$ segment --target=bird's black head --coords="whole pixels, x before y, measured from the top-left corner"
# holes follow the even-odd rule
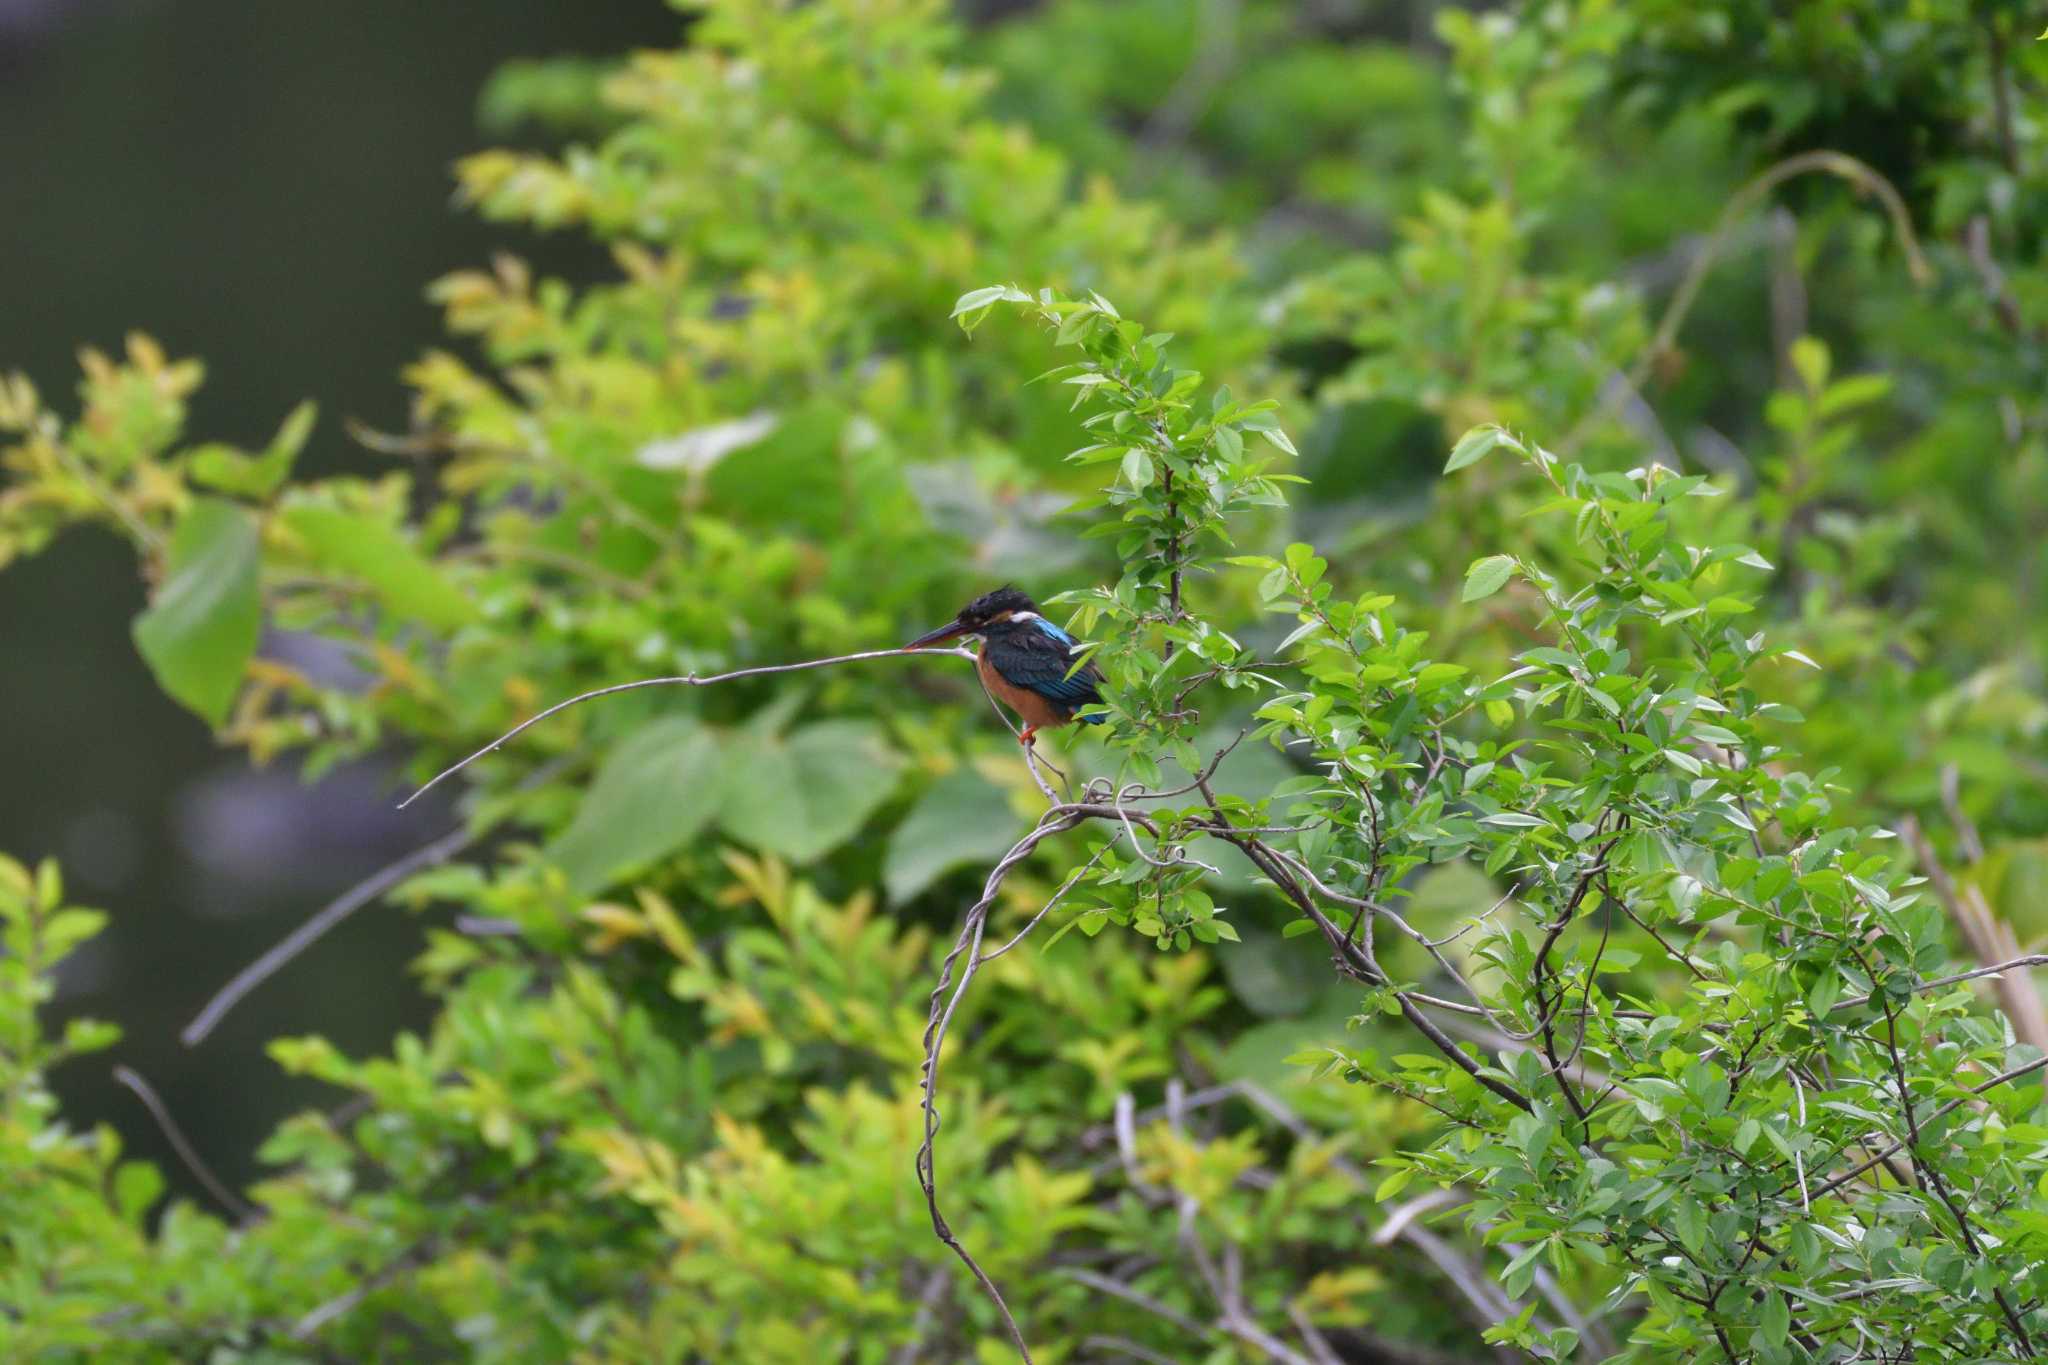
[[[953,621],[910,642],[903,648],[916,649],[968,635],[981,634],[989,628],[1022,613],[1037,613],[1036,604],[1027,594],[1012,586],[1004,586],[978,597],[961,609]]]
[[[978,597],[959,612],[957,620],[973,627],[983,626],[1016,614],[1038,611],[1035,602],[1027,594],[1012,586],[1004,586]]]

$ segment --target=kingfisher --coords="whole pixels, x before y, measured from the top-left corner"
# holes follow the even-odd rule
[[[1025,722],[1018,739],[1028,748],[1039,730],[1064,726],[1077,719],[1076,711],[1102,701],[1099,689],[1103,675],[1091,659],[1075,668],[1075,659],[1084,647],[1060,627],[1040,614],[1034,601],[1021,590],[1007,586],[982,595],[963,607],[952,621],[902,646],[912,651],[962,637],[978,637],[982,643],[976,667],[989,693],[1010,706]],[[1096,714],[1078,717],[1085,723],[1101,723],[1106,717]]]

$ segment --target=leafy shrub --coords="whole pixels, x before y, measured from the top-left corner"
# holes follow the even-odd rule
[[[582,287],[505,258],[433,286],[458,340],[413,365],[414,429],[370,444],[419,462],[356,478],[292,480],[311,407],[257,452],[187,438],[183,413],[202,371],[137,336],[118,360],[89,351],[75,418],[14,377],[0,385],[0,563],[87,521],[132,540],[154,589],[135,642],[166,690],[254,757],[319,773],[400,750],[417,781],[584,688],[670,677],[551,718],[480,757],[394,898],[447,913],[417,962],[439,1003],[432,1028],[359,1059],[316,1037],[277,1041],[278,1063],[346,1093],[264,1145],[276,1173],[212,1217],[52,1112],[46,1070],[113,1041],[100,1026],[38,1027],[56,964],[101,922],[65,904],[57,872],[0,862],[1,1348],[19,1359],[996,1360],[1105,1358],[1321,1361],[1434,1350],[1627,1360],[2014,1359],[2048,1333],[2038,1257],[2044,1025],[2008,924],[2040,877],[2040,401],[2035,136],[2008,88],[2042,74],[1998,6],[1973,21],[1837,0],[1774,29],[1760,70],[1728,55],[1751,6],[1547,4],[1438,21],[1447,68],[1409,46],[1247,4],[1233,33],[1187,31],[1140,62],[1156,11],[1063,6],[978,40],[1013,76],[1003,100],[1069,151],[991,115],[992,78],[951,64],[958,39],[931,0],[711,4],[682,51],[516,74],[498,99],[594,138],[557,156],[491,151],[462,165],[462,191],[488,217],[591,236],[615,269]],[[933,654],[779,672],[779,666],[883,648],[1007,577],[1060,599],[1109,677],[1107,733],[1061,739],[1056,775],[1020,756],[957,661]],[[1861,108],[1842,51],[1880,66],[1900,126],[1927,130],[1900,161],[1825,148]],[[1365,59],[1390,78],[1346,95],[1388,116],[1283,138]],[[265,627],[339,644],[352,675],[315,678],[265,648]],[[1106,133],[1099,113],[1164,100],[1173,123]],[[1150,175],[1169,212],[1075,167]],[[1780,299],[1772,317],[1712,281],[1738,270]],[[1632,274],[1625,258],[1700,230],[1707,242]]]

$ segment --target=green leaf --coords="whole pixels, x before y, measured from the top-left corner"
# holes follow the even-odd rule
[[[1294,444],[1281,427],[1276,424],[1262,430],[1262,434],[1268,442],[1289,456],[1298,458],[1299,453]]]
[[[985,864],[1001,856],[1016,838],[1016,823],[1004,792],[970,770],[960,770],[939,780],[920,798],[892,836],[883,867],[883,884],[892,903],[913,898],[949,870],[968,863]]]
[[[1822,341],[1812,336],[1803,336],[1793,341],[1788,349],[1792,366],[1810,392],[1817,394],[1824,390],[1831,366],[1830,348]]]
[[[785,737],[753,736],[728,746],[720,827],[735,839],[798,863],[809,862],[848,840],[893,790],[903,761],[885,745],[877,728],[864,722],[841,720],[816,723]]]
[[[165,692],[216,727],[225,722],[259,638],[263,616],[258,581],[260,546],[256,521],[248,511],[221,500],[200,500],[189,508],[174,532],[169,549],[169,574],[150,606],[136,618],[131,631],[138,648]]]
[[[586,893],[602,887],[621,870],[650,863],[674,851],[702,829],[717,812],[722,752],[717,736],[693,717],[678,715],[658,719],[632,732],[613,748],[584,797],[571,824],[547,847],[547,857],[565,871],[573,888]]]
[[[1782,1294],[1774,1290],[1766,1291],[1758,1323],[1758,1336],[1766,1344],[1775,1348],[1783,1345],[1788,1336],[1790,1324],[1790,1309]]]
[[[1443,470],[1446,474],[1466,467],[1480,460],[1503,442],[1505,434],[1499,426],[1488,425],[1472,428],[1456,444]]]
[[[309,401],[298,404],[284,421],[263,456],[253,458],[226,445],[204,445],[191,454],[189,475],[195,483],[227,492],[254,498],[268,497],[290,474],[294,461],[310,435],[317,412],[317,406]]]
[[[1004,298],[1009,289],[1005,286],[990,286],[969,291],[958,298],[949,317],[957,317],[964,313],[988,306]]]
[[[305,542],[314,561],[323,568],[358,580],[398,618],[449,631],[475,619],[477,609],[471,598],[444,578],[437,566],[394,528],[370,516],[319,503],[299,502],[286,508],[281,517],[287,528]]]
[[[1499,591],[1512,577],[1516,561],[1509,555],[1494,555],[1475,561],[1468,569],[1461,600],[1468,603],[1484,599]]]
[[[1154,472],[1152,461],[1144,450],[1134,447],[1127,450],[1122,458],[1121,471],[1123,482],[1132,489],[1143,489],[1151,484]]]

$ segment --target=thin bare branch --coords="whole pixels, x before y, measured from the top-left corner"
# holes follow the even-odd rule
[[[184,1046],[193,1047],[203,1042],[240,1001],[345,920],[421,870],[437,866],[467,850],[483,836],[483,829],[459,828],[398,859],[342,893],[243,969],[218,990],[180,1034]]]
[[[1907,207],[1895,187],[1880,173],[1856,157],[1826,149],[1817,149],[1793,155],[1769,167],[1735,192],[1729,199],[1704,248],[1697,255],[1673,297],[1651,341],[1629,373],[1630,385],[1640,387],[1659,358],[1670,351],[1708,275],[1718,260],[1733,227],[1760,200],[1782,183],[1806,174],[1821,173],[1835,176],[1878,198],[1887,212],[1915,283],[1925,287],[1935,276],[1922,252]]]
[[[251,1223],[265,1216],[262,1209],[239,1196],[217,1177],[188,1139],[160,1097],[141,1075],[125,1065],[117,1065],[113,1070],[113,1079],[136,1095],[186,1168],[219,1204],[241,1223]]]
[[[978,963],[984,964],[1000,957],[1014,949],[1053,909],[1057,907],[1086,874],[1098,865],[1103,856],[1114,846],[1118,836],[1113,834],[1110,841],[1097,850],[1083,865],[1070,874],[1056,890],[1043,907],[1035,913],[1022,929],[1002,946],[981,956]]]
[[[1932,1111],[1923,1122],[1930,1124],[1950,1114],[1973,1098],[2001,1086],[2048,1068],[2048,1056],[2044,1056],[1994,1076],[1973,1087],[1965,1094]],[[1905,1149],[1906,1142],[1895,1141],[1883,1150],[1845,1173],[1822,1184],[1812,1191],[1812,1198],[1820,1198],[1840,1188]]]
[[[1137,1307],[1197,1338],[1205,1340],[1211,1335],[1209,1329],[1160,1301],[1108,1276],[1080,1268],[1066,1268],[1061,1273],[1077,1282]]]
[[[331,1323],[358,1306],[372,1295],[433,1258],[439,1246],[439,1237],[430,1235],[410,1247],[383,1267],[348,1290],[324,1302],[300,1318],[289,1331],[294,1340],[307,1340]]]
[[[996,1284],[952,1231],[940,1209],[936,1181],[936,1138],[942,1121],[936,1102],[940,1056],[952,1019],[983,962],[980,951],[988,912],[1010,871],[1031,854],[1044,839],[1077,825],[1083,816],[1055,806],[995,864],[985,882],[981,898],[966,912],[958,938],[942,963],[929,1007],[921,1079],[924,1134],[914,1163],[936,1236],[965,1264],[998,1309],[1025,1364],[1031,1365],[1032,1356],[1021,1330]]]
[[[456,829],[406,855],[349,888],[297,927],[294,931],[241,970],[213,996],[180,1034],[184,1046],[194,1047],[203,1042],[237,1004],[345,920],[419,872],[451,860],[477,843],[490,831],[486,825]],[[514,790],[529,790],[555,778],[574,760],[565,755],[533,771]]]
[[[524,721],[435,776],[398,804],[402,810],[451,776],[553,715],[588,701],[620,693],[660,686],[704,686],[747,677],[802,671],[881,658],[914,658],[947,656],[974,660],[975,656],[970,650],[933,648],[914,650],[894,648],[784,664],[753,667],[712,675],[691,674],[651,678],[594,689],[557,703]]]

